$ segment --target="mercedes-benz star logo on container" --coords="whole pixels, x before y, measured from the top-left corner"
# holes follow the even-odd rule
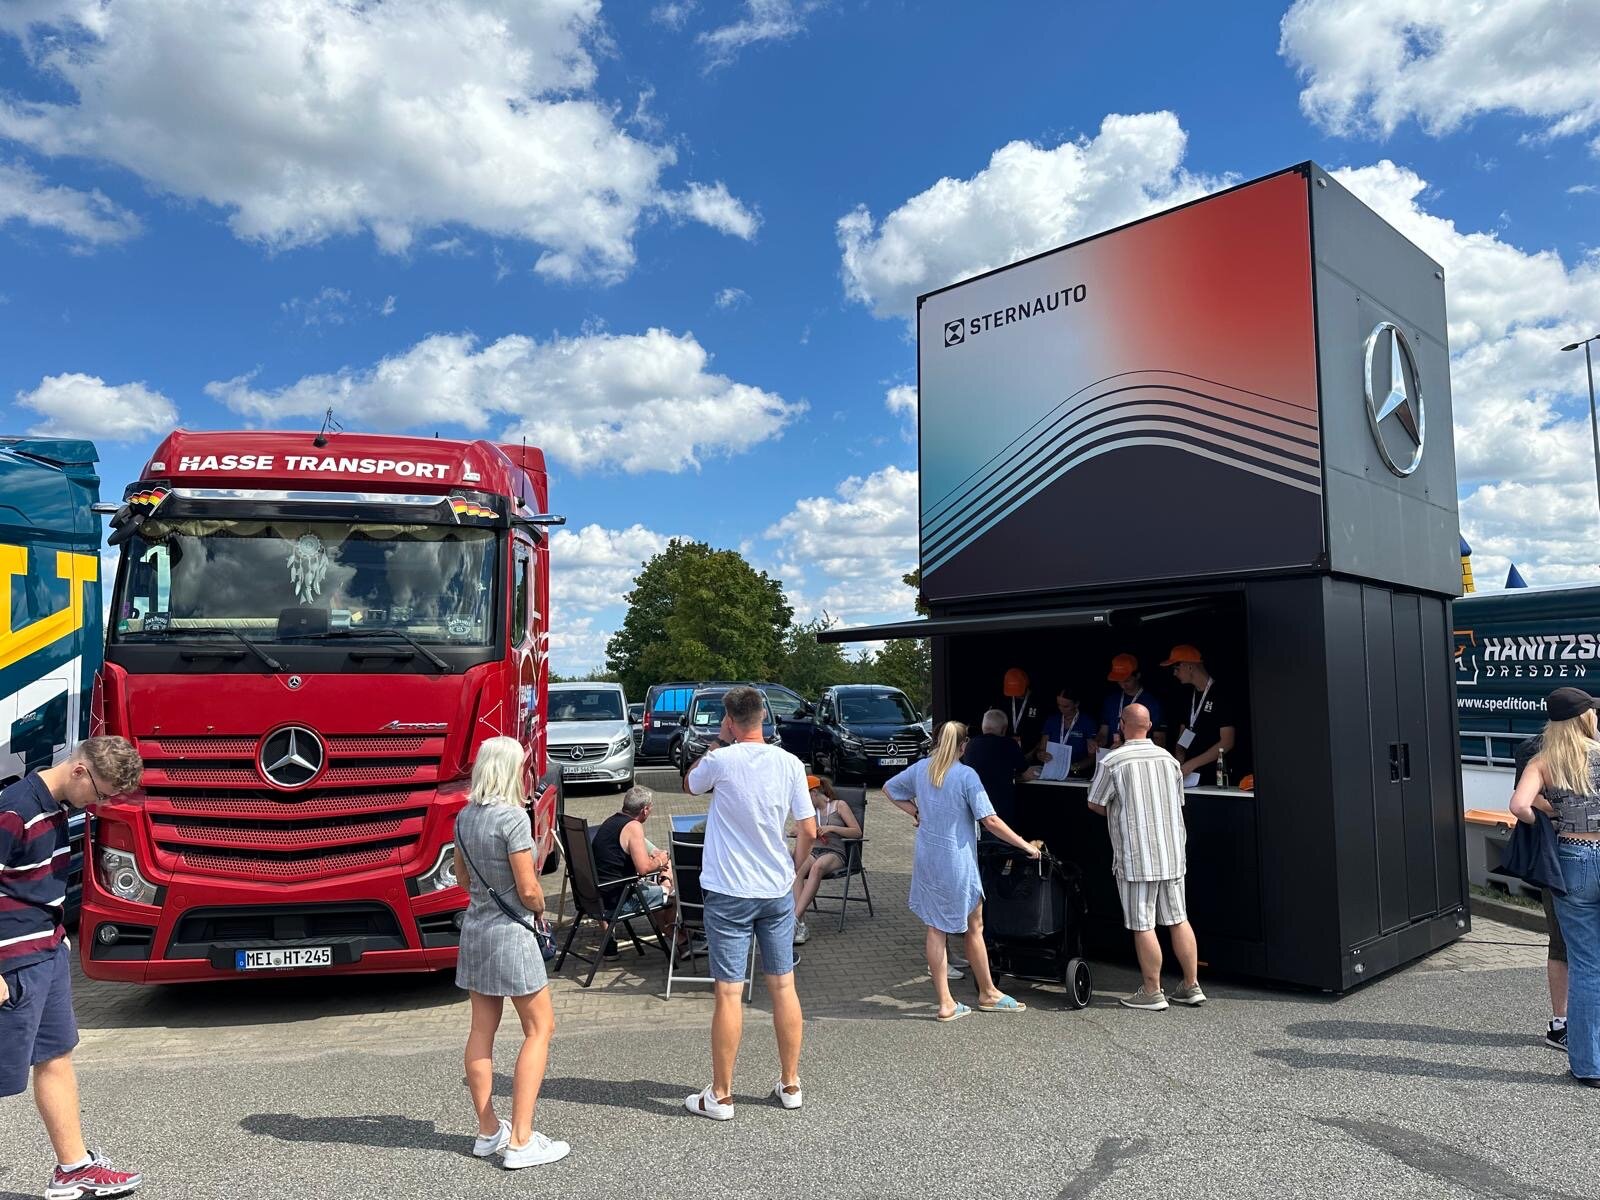
[[[322,741],[312,730],[297,726],[286,726],[271,733],[263,740],[258,756],[258,766],[264,778],[280,789],[293,790],[306,786],[321,772],[326,756]]]
[[[1381,457],[1390,471],[1400,477],[1410,476],[1421,463],[1425,441],[1425,412],[1416,357],[1403,332],[1393,323],[1384,321],[1374,326],[1365,343],[1365,396],[1370,428]]]

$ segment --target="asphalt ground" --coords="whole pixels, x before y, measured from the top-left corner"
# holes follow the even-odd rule
[[[79,1057],[89,1140],[147,1173],[147,1197],[324,1197],[581,1195],[589,1198],[980,1195],[1002,1197],[1495,1197],[1548,1200],[1599,1196],[1600,1094],[1566,1080],[1564,1057],[1540,1042],[1545,1006],[1541,944],[1525,931],[1480,922],[1466,940],[1341,999],[1208,978],[1206,1007],[1152,1014],[1118,1008],[1113,997],[1136,982],[1128,966],[1096,963],[1096,1002],[1075,1012],[1051,985],[1011,985],[1030,1011],[934,1023],[919,928],[904,907],[910,840],[891,816],[874,818],[868,863],[877,914],[816,933],[796,976],[807,1014],[803,1111],[783,1112],[769,1097],[776,1057],[761,984],[748,1011],[734,1122],[718,1124],[685,1113],[682,1099],[709,1081],[709,997],[694,987],[662,1000],[663,960],[623,955],[585,992],[566,970],[554,985],[558,1024],[536,1127],[574,1145],[564,1163],[512,1173],[469,1156],[473,1122],[460,1076],[466,1005],[447,978],[317,979],[175,988],[127,988],[80,980],[84,1041]],[[39,1194],[50,1152],[26,1097],[0,1098],[0,1200]],[[508,1097],[516,1040],[502,1036],[498,1093]],[[604,816],[612,800],[572,799],[568,810]]]

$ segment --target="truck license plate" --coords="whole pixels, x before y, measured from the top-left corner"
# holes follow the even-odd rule
[[[879,759],[879,765],[884,766],[902,766],[907,765],[908,761],[906,757],[902,756],[900,757],[885,757]]]
[[[236,970],[296,969],[326,967],[332,966],[332,947],[285,947],[268,949],[236,951]]]

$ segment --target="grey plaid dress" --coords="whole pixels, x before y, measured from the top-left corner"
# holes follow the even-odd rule
[[[471,857],[466,880],[471,901],[462,926],[456,978],[457,987],[487,995],[522,996],[538,992],[549,984],[545,964],[535,935],[508,917],[488,893],[485,882],[532,924],[536,920],[519,901],[508,856],[515,851],[534,849],[528,812],[518,806],[470,804],[456,817],[455,838]]]

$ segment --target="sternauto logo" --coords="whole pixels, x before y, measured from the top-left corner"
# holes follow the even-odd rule
[[[1060,311],[1085,302],[1087,298],[1087,286],[1081,283],[1044,294],[1021,298],[1018,303],[972,316],[944,321],[943,326],[943,346],[949,348],[963,344],[969,338],[1042,315]]]

